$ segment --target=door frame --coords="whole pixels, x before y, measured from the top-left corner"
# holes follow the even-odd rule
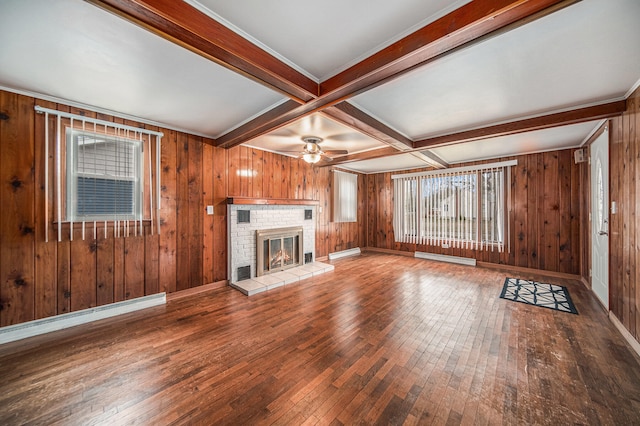
[[[589,172],[589,199],[588,203],[589,215],[589,265],[591,290],[608,313],[610,309],[610,238],[609,234],[610,226],[610,217],[611,215],[610,206],[610,142],[609,123],[606,121],[591,138],[589,142],[588,166]],[[604,228],[602,229],[606,234],[606,257],[604,263],[606,270],[603,277],[605,287],[605,291],[603,295],[607,298],[604,300],[597,294],[594,288],[594,258],[596,250],[596,236],[595,222],[599,217],[594,208],[596,200],[594,200],[595,185],[597,185],[597,178],[592,171],[595,166],[592,162],[593,156],[593,144],[601,138],[604,138],[604,148],[606,152],[606,173],[603,175],[605,196],[604,202],[602,208],[602,212],[604,219]]]

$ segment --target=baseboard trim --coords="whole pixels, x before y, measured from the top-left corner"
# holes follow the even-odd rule
[[[506,271],[519,273],[526,274],[534,274],[554,278],[570,279],[572,280],[581,281],[581,277],[580,275],[549,271],[530,268],[516,266],[503,264],[498,264],[478,261],[477,266],[490,269],[497,269]]]
[[[470,266],[476,266],[477,262],[475,258],[467,258],[455,256],[437,254],[424,252],[420,252],[416,251],[414,255],[416,258],[446,262],[465,265]]]
[[[328,255],[329,260],[333,260],[349,256],[360,255],[361,251],[359,247],[355,248],[354,248],[346,250],[330,253]]]
[[[584,277],[582,276],[581,275],[580,280],[587,289],[591,290],[592,288],[591,283]]]
[[[11,342],[88,323],[156,306],[163,305],[166,303],[166,293],[156,294],[77,311],[0,328],[0,344]]]
[[[609,315],[608,315],[610,319],[614,325],[636,353],[640,356],[640,344],[631,334],[613,312],[609,311]]]
[[[167,295],[167,302],[172,301],[180,299],[201,293],[211,291],[215,289],[223,288],[228,285],[228,280],[222,280],[216,282],[200,286],[171,293]]]
[[[396,255],[408,257],[414,257],[414,252],[409,252],[405,251],[388,249],[372,247],[367,247],[362,250],[365,252],[374,252],[379,253]]]

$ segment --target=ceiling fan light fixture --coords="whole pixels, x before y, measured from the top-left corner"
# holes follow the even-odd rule
[[[321,155],[318,153],[306,153],[302,156],[304,161],[308,163],[313,164],[317,163],[321,158]]]

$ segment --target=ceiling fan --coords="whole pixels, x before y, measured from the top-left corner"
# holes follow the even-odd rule
[[[313,136],[305,136],[301,138],[304,143],[304,147],[303,151],[288,151],[298,153],[300,158],[301,158],[308,163],[314,164],[323,159],[326,161],[331,161],[332,159],[331,155],[343,155],[348,154],[348,150],[323,150],[319,145],[323,140],[322,138]]]

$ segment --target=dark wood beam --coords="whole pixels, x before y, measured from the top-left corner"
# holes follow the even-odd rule
[[[324,109],[322,113],[344,124],[378,140],[392,146],[403,145],[409,148],[413,148],[413,142],[408,138],[380,122],[348,102],[342,102]]]
[[[580,0],[475,0],[432,23],[355,65],[347,70],[320,84],[320,96],[274,119],[263,120],[258,128],[246,123],[231,134],[224,135],[217,140],[220,146],[230,147],[238,145],[309,115],[340,103],[345,100],[399,76],[418,67],[496,32],[504,30],[520,22],[530,22],[533,18],[542,16]]]
[[[450,164],[444,160],[434,153],[427,150],[421,151],[412,151],[413,155],[422,160],[429,163],[437,168],[446,168],[450,167]]]
[[[223,66],[240,73],[284,94],[289,97],[302,103],[315,98],[319,91],[319,84],[304,75],[185,2],[172,0],[86,0],[126,19]]]
[[[387,147],[355,154],[351,154],[342,156],[335,158],[331,161],[318,163],[318,167],[336,166],[336,165],[348,163],[358,161],[378,158],[387,157],[393,155],[401,154],[405,152],[399,151],[392,146]]]
[[[528,119],[514,121],[497,125],[425,139],[414,142],[414,149],[410,151],[394,151],[387,148],[337,158],[329,165],[336,165],[344,163],[393,156],[418,151],[437,162],[440,158],[425,150],[437,147],[485,139],[492,137],[505,136],[524,132],[556,127],[609,118],[621,115],[626,109],[626,100],[621,100],[593,106],[575,109],[558,113],[554,113]],[[447,164],[442,161],[443,166]]]
[[[269,128],[275,131],[276,127],[271,127],[272,123],[282,117],[282,116],[295,110],[299,105],[296,101],[291,100],[279,105],[239,127],[229,132],[216,140],[216,146],[224,148],[230,148],[240,144],[241,142],[231,143],[240,139],[244,141],[265,133],[260,133],[259,129]]]
[[[424,139],[414,142],[414,148],[420,149],[456,144],[489,138],[509,135],[555,127],[580,123],[614,117],[623,113],[626,109],[626,100],[621,100],[598,105],[592,106],[520,120],[441,136]]]
[[[503,0],[475,0],[431,23],[376,53],[348,69],[321,83],[320,88],[321,97],[331,93],[335,96],[347,98],[376,86],[428,62],[433,59],[506,28],[512,29],[515,23],[527,23],[536,18],[552,13],[580,0],[527,0],[523,1]]]

